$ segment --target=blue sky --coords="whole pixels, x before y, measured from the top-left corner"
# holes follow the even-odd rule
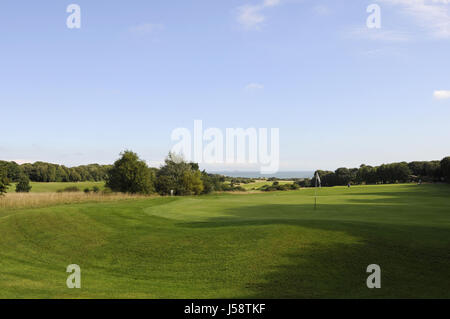
[[[1,159],[28,162],[42,160],[71,166],[95,162],[112,163],[124,149],[132,149],[151,164],[161,162],[174,143],[170,138],[172,130],[179,127],[193,128],[193,120],[202,120],[204,127],[231,128],[280,128],[281,170],[335,169],[342,166],[356,167],[363,163],[375,165],[387,162],[440,159],[450,154],[450,58],[450,0],[388,0],[372,1],[350,0],[227,0],[105,1],[99,0],[41,1],[5,0],[0,3],[0,104],[2,119]],[[74,2],[81,7],[81,29],[68,29],[66,7]],[[381,7],[381,29],[368,29],[366,8],[374,2]]]

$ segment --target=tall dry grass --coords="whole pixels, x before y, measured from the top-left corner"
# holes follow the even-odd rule
[[[93,202],[106,202],[122,200],[139,199],[148,198],[148,196],[117,193],[110,194],[94,193],[87,194],[79,192],[81,193],[10,193],[0,196],[0,209],[10,209],[33,208],[45,207],[54,205],[78,203]]]

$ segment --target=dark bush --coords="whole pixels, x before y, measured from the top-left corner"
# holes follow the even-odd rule
[[[106,184],[110,189],[116,192],[128,193],[137,194],[135,193],[148,194],[154,192],[154,179],[153,172],[150,170],[145,162],[139,158],[137,154],[130,151],[121,152],[121,158],[114,163],[113,167],[109,170]]]
[[[57,191],[58,193],[62,193],[66,192],[69,193],[80,192],[80,189],[78,187],[74,186],[69,186],[71,187],[67,187],[63,189]]]
[[[16,186],[16,192],[19,193],[29,193],[32,187],[30,185],[30,181],[28,177],[29,176],[24,175],[20,176],[20,177]]]

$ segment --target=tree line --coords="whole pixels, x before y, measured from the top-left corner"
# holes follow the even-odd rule
[[[239,190],[238,188],[225,183],[225,176],[216,174],[209,174],[205,171],[200,171],[198,163],[186,162],[182,157],[172,153],[168,155],[163,166],[158,169],[148,167],[145,161],[141,160],[136,153],[129,151],[125,151],[108,172],[106,180],[106,187],[115,192],[137,193],[146,194],[157,193],[161,195],[196,195],[207,194],[216,191],[230,191]]]
[[[71,182],[94,181],[105,181],[112,166],[95,164],[85,165],[71,168],[61,165],[43,162],[36,162],[32,164],[28,163],[20,165],[15,162],[0,161],[0,195],[6,193],[11,183],[16,183],[16,192],[28,192],[31,190],[30,181],[37,182]]]
[[[94,181],[103,181],[106,179],[108,170],[111,168],[111,165],[102,165],[96,164],[84,165],[70,168],[63,165],[41,162],[36,162],[32,164],[28,163],[20,165],[15,162],[0,161],[0,172],[4,173],[10,182],[18,182],[21,176],[26,175],[32,182],[71,182]]]
[[[227,183],[224,175],[210,174],[205,171],[200,171],[198,164],[184,161],[182,157],[169,153],[164,165],[160,169],[148,167],[145,161],[141,160],[136,153],[129,151],[124,151],[114,165],[105,165],[93,164],[69,168],[65,166],[42,162],[20,165],[14,162],[0,161],[0,195],[6,193],[11,182],[16,183],[16,192],[27,192],[31,190],[30,181],[37,182],[70,182],[93,181],[105,181],[107,189],[114,192],[149,194],[156,193],[163,195],[195,195],[206,194],[216,191],[234,191],[243,190],[240,186],[236,186],[232,183]]]
[[[329,171],[317,170],[313,178],[298,181],[299,185],[305,187],[315,186],[315,182],[316,174],[319,174],[322,186],[339,186],[351,184],[386,184],[412,182],[450,182],[450,157],[446,157],[440,161],[414,161],[409,163],[404,162],[385,164],[378,166],[361,165],[359,168],[339,168],[334,171]]]
[[[175,154],[169,153],[163,166],[159,169],[150,167],[132,151],[124,151],[113,165],[105,165],[93,164],[70,168],[60,165],[41,162],[19,165],[14,162],[0,161],[0,195],[6,192],[11,182],[16,182],[16,192],[29,192],[31,188],[30,181],[39,182],[69,182],[92,181],[105,181],[107,188],[114,192],[169,195],[197,195],[206,194],[216,191],[228,191],[245,190],[240,186],[234,184],[249,181],[251,179],[228,178],[222,175],[212,174],[200,170],[197,163],[187,162],[181,157]],[[367,165],[362,165],[358,168],[339,168],[333,172],[320,170],[315,172],[320,176],[322,186],[333,186],[353,184],[377,184],[400,183],[417,181],[430,182],[450,182],[450,156],[439,161],[405,162],[386,164],[374,167]],[[281,185],[277,183],[263,189],[267,191],[276,190],[296,189],[300,187],[312,187],[316,185],[315,176],[311,179],[304,179],[296,180],[294,185]]]

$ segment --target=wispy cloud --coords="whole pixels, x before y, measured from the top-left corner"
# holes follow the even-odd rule
[[[400,8],[401,12],[412,17],[419,26],[425,29],[433,36],[437,38],[450,38],[450,0],[379,0],[382,2],[392,6],[396,6]]]
[[[450,90],[436,90],[433,95],[435,99],[442,100],[446,99],[450,99]]]
[[[263,85],[259,83],[249,83],[249,84],[245,86],[245,90],[260,90],[264,88],[264,85]]]
[[[268,8],[278,6],[281,2],[281,0],[264,0],[263,2],[255,5],[245,5],[238,7],[238,15],[237,20],[244,28],[249,29],[259,29],[261,25],[266,19],[265,15],[263,14]]]
[[[160,31],[164,29],[164,26],[161,24],[144,23],[142,24],[130,27],[129,30],[132,34],[141,35],[153,34]]]
[[[326,16],[331,14],[331,10],[328,6],[324,5],[315,5],[317,6],[313,7],[313,11],[318,15],[322,16]]]

